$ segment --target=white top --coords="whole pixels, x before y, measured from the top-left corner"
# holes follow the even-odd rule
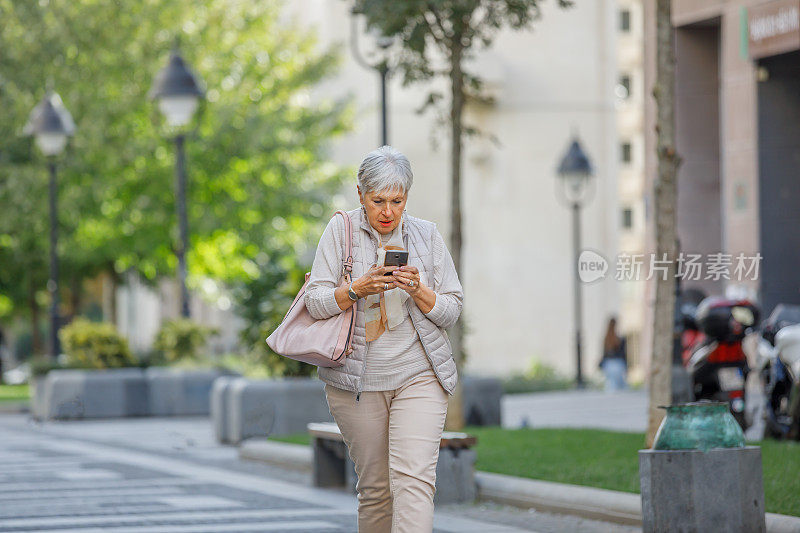
[[[367,350],[362,385],[362,391],[384,391],[399,388],[407,380],[432,367],[425,353],[417,332],[412,323],[407,307],[403,304],[404,321],[393,330],[386,329],[380,337],[371,342],[367,342]],[[389,239],[391,235],[381,235],[381,241],[385,244]]]

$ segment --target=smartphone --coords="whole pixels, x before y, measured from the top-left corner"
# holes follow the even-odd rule
[[[408,264],[409,251],[387,250],[385,257],[384,266],[395,266],[399,267]]]

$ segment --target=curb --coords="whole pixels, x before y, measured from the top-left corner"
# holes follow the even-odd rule
[[[627,525],[641,526],[641,501],[639,495],[603,489],[535,480],[487,472],[477,471],[474,476],[478,487],[478,499],[525,508],[533,508],[541,511],[577,515],[582,517]]]
[[[532,508],[540,511],[571,515],[625,525],[642,526],[640,495],[636,494],[597,488],[543,481],[480,471],[476,471],[475,476],[478,492],[478,499],[527,509]],[[264,438],[253,438],[243,441],[239,448],[239,458],[255,460],[296,470],[312,471],[313,452],[310,446],[271,441]],[[800,533],[800,517],[766,513],[765,517],[767,533]]]
[[[243,441],[239,447],[239,455],[240,459],[254,460],[295,470],[312,471],[313,452],[310,446],[271,441],[265,438],[250,438]]]
[[[0,402],[0,413],[12,413],[16,414],[23,413],[29,413],[30,409],[29,402],[25,401],[19,402],[9,401],[7,402]]]

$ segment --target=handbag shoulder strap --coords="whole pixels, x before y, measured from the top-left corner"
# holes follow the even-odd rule
[[[345,226],[345,251],[343,261],[343,275],[348,276],[352,269],[353,264],[352,249],[352,230],[350,216],[345,212],[340,210],[335,213],[342,216]]]

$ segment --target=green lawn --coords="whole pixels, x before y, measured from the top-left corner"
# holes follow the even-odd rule
[[[29,398],[29,387],[26,383],[22,385],[0,385],[0,402],[8,401],[12,401],[16,402],[28,400]]]
[[[639,493],[638,450],[644,448],[644,434],[580,429],[529,429],[509,430],[493,427],[468,427],[466,431],[478,437],[476,469],[484,471],[550,481],[588,486],[635,493]],[[800,475],[800,443],[766,441],[755,444],[762,447],[762,455],[766,508],[768,512],[800,516]],[[310,439],[306,434],[275,438],[275,440],[307,445]]]

